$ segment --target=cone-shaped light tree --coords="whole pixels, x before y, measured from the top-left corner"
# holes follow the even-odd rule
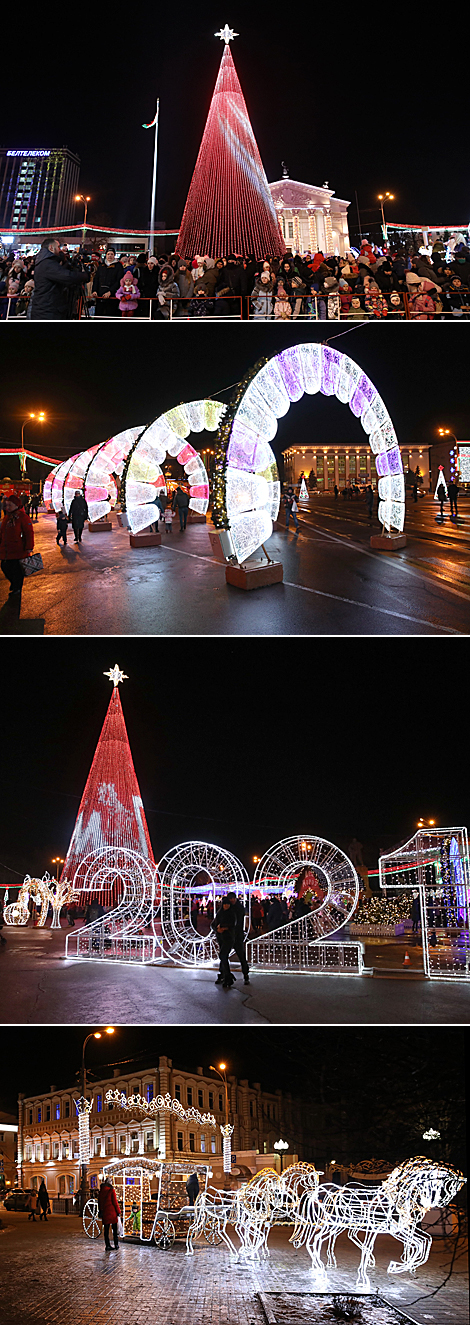
[[[138,853],[154,863],[154,859],[139,787],[136,776],[118,689],[119,681],[126,679],[117,666],[107,674],[113,682],[113,692],[84,791],[60,880],[68,879],[73,882],[75,873],[85,856],[108,847],[124,848]],[[116,899],[103,897],[99,899],[108,904]]]
[[[182,257],[189,258],[197,254],[215,258],[233,253],[263,257],[267,255],[279,256],[286,250],[267,180],[228,42],[234,34],[227,26],[217,34],[224,40],[224,50],[204,132],[183,215],[175,251]]]

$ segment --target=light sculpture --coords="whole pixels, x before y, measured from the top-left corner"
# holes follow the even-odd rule
[[[219,960],[219,950],[213,931],[204,937],[195,930],[191,919],[191,890],[205,886],[210,892],[215,910],[217,897],[229,891],[235,891],[244,902],[249,877],[244,866],[232,853],[212,844],[196,841],[183,843],[173,848],[161,858],[158,868],[161,891],[161,928],[168,954],[183,965],[210,965]]]
[[[188,1161],[168,1164],[139,1154],[138,1158],[118,1156],[103,1167],[103,1176],[111,1180],[115,1186],[122,1213],[124,1236],[138,1238],[140,1242],[152,1243],[162,1250],[170,1249],[175,1239],[176,1231],[193,1219],[194,1207],[189,1205],[185,1185],[188,1174]],[[83,1210],[83,1228],[88,1237],[94,1239],[100,1235],[102,1226],[97,1200],[92,1197]],[[207,1190],[208,1177],[212,1175],[209,1165],[191,1161],[191,1168],[201,1180],[201,1194]],[[212,1243],[219,1239],[208,1229],[206,1233],[207,1240]]]
[[[223,1141],[223,1169],[225,1173],[231,1173],[231,1168],[232,1164],[231,1157],[231,1139],[234,1130],[234,1126],[228,1123],[220,1125]]]
[[[225,1243],[232,1259],[259,1261],[268,1257],[268,1238],[272,1226],[277,1223],[294,1223],[300,1200],[304,1193],[318,1190],[319,1174],[313,1165],[302,1163],[288,1167],[281,1176],[273,1169],[261,1170],[235,1192],[212,1188],[199,1195],[196,1201],[194,1219],[188,1230],[186,1245],[186,1255],[194,1255],[194,1242],[203,1235],[207,1238],[210,1230],[217,1234],[217,1239]],[[233,1225],[240,1243],[239,1249],[235,1246],[227,1231],[227,1225]]]
[[[386,530],[403,531],[405,515],[405,494],[403,468],[396,433],[385,405],[369,378],[350,357],[325,345],[308,343],[294,346],[256,364],[240,382],[219,431],[215,462],[213,520],[216,527],[228,531],[238,562],[247,559],[269,538],[279,511],[280,487],[276,461],[270,444],[276,435],[279,419],[286,415],[292,403],[300,400],[304,393],[331,395],[348,405],[368,435],[378,475],[379,501],[379,519]],[[250,482],[262,478],[263,483],[250,489]]]
[[[66,936],[66,956],[86,960],[122,961],[132,963],[158,962],[164,956],[161,939],[157,929],[159,902],[158,876],[153,862],[142,854],[123,847],[115,846],[97,850],[86,855],[79,865],[74,878],[74,887],[82,903],[88,899],[119,899],[118,904],[101,916]]]
[[[126,1096],[123,1092],[108,1090],[105,1097],[107,1102],[117,1108],[132,1112],[138,1111],[143,1113],[146,1117],[157,1117],[161,1114],[175,1114],[180,1121],[194,1124],[199,1127],[207,1126],[216,1127],[216,1119],[210,1112],[202,1114],[194,1106],[185,1110],[180,1101],[173,1099],[168,1092],[165,1096],[157,1095],[150,1101],[145,1100],[141,1095]]]
[[[51,889],[50,875],[46,872],[42,879],[34,878],[26,875],[15,902],[4,905],[3,916],[5,924],[9,926],[22,926],[28,924],[30,919],[29,902],[33,898],[37,911],[36,927],[41,928],[45,926],[50,904],[54,905]]]
[[[88,1166],[90,1155],[90,1146],[89,1117],[93,1104],[92,1100],[87,1100],[83,1095],[75,1101],[78,1118],[79,1140],[79,1157],[80,1165]]]
[[[470,971],[470,872],[467,828],[463,827],[430,827],[420,828],[411,838],[391,852],[383,854],[379,861],[379,880],[381,889],[414,890],[419,894],[424,971],[430,979],[468,978]]]
[[[371,1291],[368,1271],[374,1264],[374,1245],[379,1233],[389,1234],[404,1245],[400,1261],[391,1261],[387,1267],[390,1274],[411,1273],[427,1261],[432,1243],[432,1237],[419,1226],[430,1208],[440,1208],[449,1204],[466,1180],[458,1170],[418,1156],[400,1164],[381,1185],[366,1187],[353,1183],[343,1187],[332,1184],[320,1185],[318,1190],[304,1195],[299,1204],[294,1232],[290,1240],[297,1249],[305,1245],[310,1257],[315,1286],[324,1291],[328,1285],[326,1269],[336,1267],[335,1244],[341,1232],[347,1232],[350,1239],[361,1251],[356,1287],[360,1291]],[[327,1243],[327,1266],[321,1261],[322,1247]]]
[[[247,958],[250,965],[264,967],[295,967],[305,969],[320,961],[314,950],[330,941],[331,953],[326,955],[333,964],[341,959],[334,955],[332,938],[347,922],[356,908],[359,894],[359,880],[352,862],[338,847],[324,839],[310,835],[301,835],[281,840],[267,851],[256,866],[253,882],[254,887],[269,892],[270,885],[275,884],[276,889],[297,891],[300,877],[304,876],[303,891],[317,905],[309,913],[249,942],[247,946]],[[361,971],[360,944],[349,943],[342,945],[346,953],[346,964],[343,969]]]
[[[286,251],[272,198],[229,45],[230,41],[236,34],[226,25],[217,35],[224,41],[224,49],[217,79],[185,207],[176,246],[177,253],[184,257],[192,257],[196,252],[216,258],[234,253],[252,253],[257,257],[264,257],[268,253],[279,256]]]

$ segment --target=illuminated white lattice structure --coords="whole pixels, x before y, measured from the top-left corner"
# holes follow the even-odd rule
[[[223,1169],[225,1173],[231,1173],[232,1162],[231,1159],[231,1140],[234,1129],[233,1125],[226,1123],[228,1124],[220,1125],[223,1142]]]
[[[87,1166],[90,1158],[90,1142],[89,1117],[93,1104],[92,1100],[88,1100],[83,1095],[75,1101],[78,1118],[79,1144],[79,1156],[80,1164]]]
[[[81,861],[74,878],[74,887],[82,902],[91,897],[120,895],[119,905],[102,916],[66,936],[66,956],[83,959],[144,963],[160,961],[163,955],[162,942],[157,930],[159,903],[158,874],[153,861],[137,852],[119,846],[105,848],[90,853]]]
[[[114,1091],[108,1090],[105,1097],[107,1102],[117,1108],[132,1112],[139,1111],[149,1118],[158,1117],[163,1114],[175,1114],[182,1122],[194,1124],[199,1127],[207,1126],[216,1127],[216,1120],[213,1114],[209,1113],[202,1114],[194,1107],[185,1110],[180,1101],[172,1098],[168,1092],[165,1096],[159,1095],[155,1096],[151,1101],[146,1101],[140,1094],[128,1096],[118,1090]]]
[[[301,399],[305,393],[333,396],[350,407],[368,436],[378,475],[379,519],[386,530],[403,531],[405,515],[405,486],[400,450],[393,425],[385,405],[373,384],[360,367],[346,354],[321,344],[309,343],[290,347],[250,372],[241,384],[221,426],[215,464],[216,472],[213,519],[216,527],[229,531],[235,555],[240,563],[251,555],[270,537],[279,510],[280,486],[275,457],[270,445],[278,429],[278,420],[286,415],[291,404]]]
[[[207,965],[219,960],[219,948],[212,930],[207,936],[200,935],[194,927],[191,918],[191,897],[201,891],[212,898],[215,913],[218,898],[233,890],[244,904],[248,883],[248,875],[244,866],[232,853],[212,844],[199,841],[181,843],[169,851],[159,862],[158,869],[161,892],[161,928],[167,952],[175,960],[184,965]]]
[[[34,901],[37,912],[36,927],[45,927],[50,904],[54,905],[50,877],[47,872],[42,879],[36,878],[26,875],[15,902],[4,905],[3,916],[5,924],[9,926],[22,926],[27,925],[30,919],[29,903],[30,899]]]
[[[282,839],[267,851],[256,866],[253,886],[265,892],[295,893],[302,878],[301,892],[313,907],[309,913],[247,943],[247,958],[251,966],[266,968],[290,968],[319,971],[331,968],[339,972],[360,973],[362,969],[361,944],[334,942],[333,937],[347,922],[356,908],[359,894],[359,882],[355,868],[344,852],[327,840],[309,834]]]
[[[321,1185],[318,1190],[304,1195],[300,1201],[292,1241],[296,1248],[305,1246],[310,1256],[315,1286],[323,1290],[328,1287],[327,1268],[336,1268],[335,1243],[340,1233],[347,1232],[350,1239],[361,1251],[356,1287],[359,1291],[370,1291],[371,1287],[368,1270],[375,1265],[374,1248],[377,1235],[386,1233],[404,1244],[401,1260],[389,1262],[388,1269],[389,1274],[411,1273],[427,1261],[432,1243],[432,1237],[419,1226],[430,1209],[446,1207],[467,1180],[457,1170],[422,1157],[417,1157],[401,1163],[379,1186],[367,1186],[351,1183],[344,1187],[333,1184]],[[327,1243],[327,1267],[322,1261],[322,1248]]]
[[[211,1240],[219,1240],[225,1243],[233,1260],[260,1261],[268,1256],[268,1238],[272,1226],[277,1223],[294,1223],[301,1198],[305,1193],[318,1190],[319,1174],[313,1165],[302,1163],[288,1167],[281,1176],[274,1169],[263,1169],[236,1192],[210,1188],[196,1199],[194,1219],[188,1230],[186,1245],[186,1255],[194,1255],[194,1242],[204,1234],[207,1240],[209,1231],[213,1235]],[[233,1226],[239,1241],[239,1248],[235,1245],[228,1233],[227,1226]]]
[[[435,828],[420,829],[406,842],[379,859],[379,882],[382,889],[415,891],[419,896],[424,970],[428,978],[468,978],[470,974],[470,872],[467,828],[463,827]]]
[[[58,511],[63,503],[68,513],[75,491],[79,491],[87,501],[90,520],[95,521],[109,514],[118,500],[118,482],[131,529],[136,533],[154,523],[159,513],[155,505],[156,497],[167,491],[162,465],[168,457],[174,457],[183,468],[189,488],[189,508],[200,514],[207,513],[209,502],[209,479],[201,456],[188,440],[189,436],[205,431],[216,432],[227,407],[216,400],[202,399],[181,404],[160,415],[150,424],[127,429],[100,444],[65,461],[49,474],[44,485],[44,498],[46,506]]]
[[[193,1218],[194,1207],[189,1205],[185,1185],[188,1175],[188,1163],[178,1162],[168,1164],[139,1155],[137,1158],[118,1156],[103,1167],[103,1177],[110,1179],[114,1186],[121,1211],[124,1235],[148,1243],[152,1243],[162,1250],[167,1250],[172,1246],[176,1236],[185,1236],[188,1224]],[[102,1223],[97,1199],[93,1198],[87,1203],[83,1213],[83,1228],[88,1237],[93,1239],[101,1235]],[[196,1162],[189,1166],[191,1172],[196,1172],[203,1192],[207,1190],[208,1179],[213,1175],[209,1165]],[[207,1234],[207,1240],[213,1242],[214,1238]]]

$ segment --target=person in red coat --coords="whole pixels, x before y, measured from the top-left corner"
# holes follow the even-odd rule
[[[5,498],[3,504],[4,515],[0,528],[0,560],[1,570],[10,583],[9,597],[21,594],[24,577],[24,571],[20,560],[29,555],[34,546],[34,534],[32,522],[21,504],[21,498],[13,490]]]
[[[117,1222],[121,1215],[121,1211],[117,1198],[115,1190],[110,1179],[105,1179],[100,1187],[98,1197],[98,1203],[100,1215],[103,1222],[104,1230],[105,1246],[106,1250],[111,1250],[111,1246],[109,1236],[109,1230],[111,1225],[113,1230],[114,1249],[118,1249],[118,1243]]]

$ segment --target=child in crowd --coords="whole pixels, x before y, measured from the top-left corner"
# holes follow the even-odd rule
[[[127,270],[122,277],[121,283],[116,293],[116,298],[118,298],[122,317],[131,317],[138,306],[138,300],[140,297],[140,291],[136,281],[131,271]]]

